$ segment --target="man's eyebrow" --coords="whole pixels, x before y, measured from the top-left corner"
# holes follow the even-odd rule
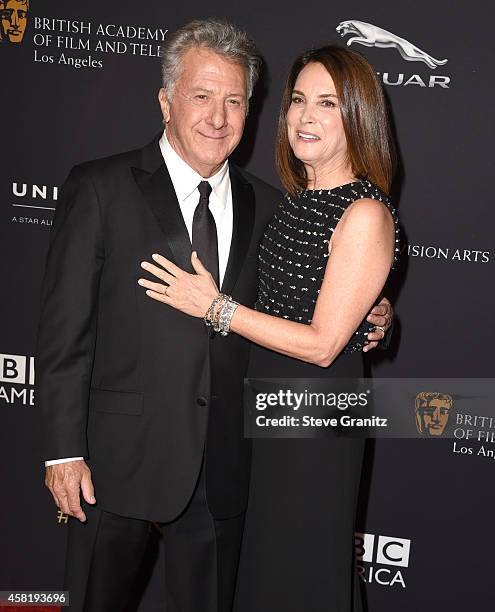
[[[204,87],[199,86],[197,87],[192,88],[192,91],[199,91],[207,93],[213,93],[213,91]]]
[[[214,91],[205,87],[197,86],[199,87],[195,87],[190,91],[197,92],[202,92],[210,94],[214,94]],[[229,92],[226,97],[237,97],[244,98],[245,94],[238,92]]]

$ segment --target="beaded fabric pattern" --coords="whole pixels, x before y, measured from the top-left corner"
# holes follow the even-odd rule
[[[328,259],[328,243],[343,213],[350,204],[358,199],[369,198],[383,202],[389,209],[393,217],[395,228],[395,247],[393,269],[397,263],[399,251],[399,231],[397,213],[386,194],[369,181],[361,180],[340,186],[330,190],[305,190],[292,197],[287,193],[266,229],[260,245],[258,260],[259,287],[256,307],[258,311],[310,325]],[[344,348],[344,352],[354,352],[362,349],[366,341],[366,334],[374,328],[364,320]]]

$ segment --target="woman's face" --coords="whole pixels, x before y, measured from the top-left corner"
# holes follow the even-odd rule
[[[347,164],[347,146],[336,89],[332,78],[324,66],[317,62],[311,62],[302,69],[297,78],[292,95],[292,101],[287,114],[288,139],[295,156],[306,165],[319,172],[320,176],[326,169],[330,171]]]

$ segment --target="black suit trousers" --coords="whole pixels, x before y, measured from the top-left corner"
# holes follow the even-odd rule
[[[206,503],[204,468],[200,474],[193,496],[183,512],[174,521],[152,525],[149,521],[122,516],[82,503],[88,520],[84,524],[71,517],[69,524],[64,589],[69,591],[71,612],[130,612],[129,603],[132,599],[137,577],[145,557],[151,532],[158,526],[163,537],[165,557],[165,582],[166,612],[231,612],[233,603],[244,521],[244,515],[223,520],[213,518]]]

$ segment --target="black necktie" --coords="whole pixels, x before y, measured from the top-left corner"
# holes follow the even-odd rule
[[[200,197],[199,202],[194,213],[192,231],[192,249],[197,251],[198,256],[204,265],[212,275],[218,287],[219,285],[218,243],[216,226],[214,218],[209,208],[209,198],[212,188],[208,181],[201,181],[198,186]]]

